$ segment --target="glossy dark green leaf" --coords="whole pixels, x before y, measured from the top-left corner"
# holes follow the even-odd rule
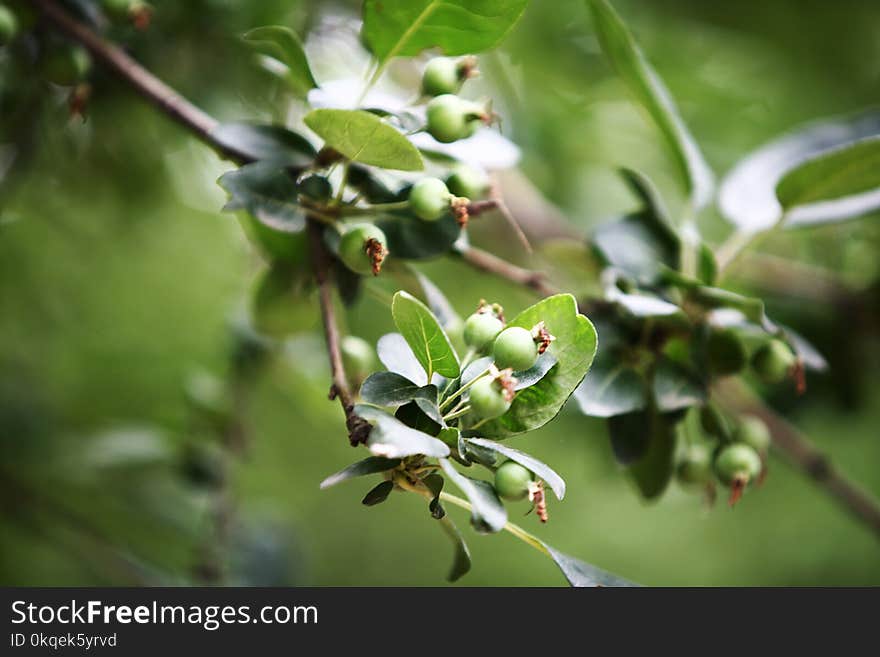
[[[658,276],[660,263],[665,264],[674,269],[679,268],[680,242],[651,211],[644,211],[613,222],[601,224],[594,232],[592,242],[606,264],[621,270],[641,283],[649,284],[654,282]]]
[[[376,372],[368,377],[362,384],[360,392],[362,398],[367,402],[374,405],[396,407],[416,399],[424,399],[436,404],[438,393],[437,389],[434,385],[419,386],[402,376],[393,372]]]
[[[497,442],[481,438],[470,438],[465,440],[469,444],[492,450],[513,461],[525,467],[550,486],[556,496],[561,501],[564,497],[566,488],[564,480],[552,468],[530,455]]]
[[[428,48],[437,48],[449,56],[477,53],[495,47],[519,19],[529,0],[419,0],[365,0],[364,5],[363,37],[377,59],[382,63],[395,56],[413,56]]]
[[[606,294],[606,298],[619,306],[632,316],[639,318],[657,318],[684,319],[684,314],[681,308],[652,294],[643,292],[639,293],[625,293],[611,287]]]
[[[677,240],[677,235],[672,227],[672,221],[656,186],[645,174],[633,169],[622,167],[619,172],[629,187],[641,202],[643,210],[658,221],[658,225],[664,229],[664,233]]]
[[[433,258],[449,253],[462,232],[456,220],[451,214],[433,222],[426,222],[408,214],[397,214],[386,216],[377,220],[375,224],[385,232],[389,251],[396,258],[411,260],[419,260]]]
[[[286,171],[269,162],[256,162],[227,173],[220,177],[218,182],[230,195],[230,199],[224,207],[224,211],[245,210],[260,223],[274,231],[289,233],[298,233],[303,231],[306,225],[305,215],[297,204],[296,183]]]
[[[648,113],[658,128],[673,159],[693,205],[698,208],[706,206],[713,197],[714,177],[696,143],[685,126],[670,94],[659,77],[648,62],[620,17],[606,0],[588,0],[596,32],[603,50],[618,74]]]
[[[445,481],[441,475],[433,473],[424,477],[422,481],[427,488],[431,491],[433,497],[429,505],[429,509],[432,516],[436,519],[442,519],[446,514],[444,509],[440,503],[440,497]]]
[[[784,210],[819,202],[834,201],[880,189],[880,135],[859,140],[815,155],[786,173],[776,186],[776,195]]]
[[[305,51],[299,37],[287,27],[274,25],[255,28],[243,35],[243,39],[257,52],[265,56],[270,57],[284,64],[286,71],[284,78],[293,90],[301,96],[305,96],[310,89],[318,86],[311,71]]]
[[[314,160],[316,151],[309,141],[300,135],[282,126],[237,122],[219,124],[211,133],[212,140],[218,144],[223,150],[248,160],[257,161],[266,160],[282,168],[301,169],[308,167]]]
[[[447,336],[436,318],[424,304],[407,292],[397,292],[392,301],[392,315],[396,326],[426,373],[428,381],[434,373],[450,378],[458,377],[460,370],[458,357]]]
[[[687,408],[704,403],[707,397],[707,392],[704,384],[691,372],[667,359],[659,359],[653,375],[653,394],[656,407],[662,412],[674,411]]]
[[[368,506],[373,506],[384,502],[393,490],[394,486],[393,482],[389,481],[382,481],[369,491],[362,500],[362,504]]]
[[[450,462],[444,459],[440,459],[440,464],[447,477],[465,494],[471,505],[472,509],[471,522],[476,531],[483,533],[494,533],[502,530],[507,521],[507,512],[492,486],[487,482],[470,478],[458,472]]]
[[[367,446],[374,455],[393,459],[416,455],[421,455],[437,457],[444,457],[449,455],[450,451],[447,445],[433,436],[410,427],[395,417],[378,408],[358,403],[355,408],[357,414],[371,423],[373,427],[367,440]]]
[[[326,478],[320,485],[320,489],[325,489],[352,478],[383,472],[396,468],[400,463],[400,459],[396,458],[391,459],[377,456],[372,456],[353,464],[334,474]]]
[[[637,587],[638,585],[580,560],[563,553],[542,542],[543,546],[547,549],[551,557],[560,569],[571,586],[576,587]]]
[[[578,312],[576,301],[572,295],[560,294],[545,299],[532,306],[510,320],[508,325],[530,329],[542,320],[547,329],[556,339],[547,350],[558,361],[537,383],[518,392],[508,412],[499,418],[480,427],[480,435],[489,438],[502,438],[538,428],[555,417],[589,370],[596,352],[597,338],[595,329],[590,321]]]
[[[440,518],[441,527],[453,543],[455,551],[453,563],[447,578],[451,582],[457,581],[471,569],[471,560],[468,548],[461,534],[451,519],[447,515]]]
[[[390,333],[381,337],[377,343],[377,354],[383,365],[391,372],[396,373],[420,386],[427,384],[427,376],[403,336],[399,333]]]
[[[387,169],[410,171],[422,170],[424,166],[421,156],[416,148],[403,134],[374,114],[359,110],[327,109],[316,109],[308,113],[304,118],[304,123],[330,146],[350,160]]]
[[[776,195],[776,187],[785,174],[822,153],[834,150],[864,139],[880,136],[880,114],[877,110],[859,115],[813,123],[765,144],[742,160],[725,178],[719,191],[719,207],[726,218],[743,232],[757,232],[771,228],[782,218],[783,207]],[[824,223],[860,216],[880,208],[880,193],[870,193],[851,199],[840,199],[797,207],[787,214],[785,227],[794,227]]]
[[[657,498],[664,492],[670,481],[674,472],[674,459],[676,443],[676,426],[670,417],[651,412],[642,424],[641,429],[634,425],[627,427],[630,432],[640,431],[648,434],[648,443],[642,456],[630,465],[629,472],[644,498],[649,500]]]
[[[425,412],[417,402],[413,401],[399,407],[395,412],[395,417],[409,427],[432,436],[440,436],[444,428],[441,416],[439,423],[436,419],[433,419],[431,414]]]
[[[641,376],[635,369],[628,367],[625,363],[613,364],[604,359],[597,360],[590,372],[574,392],[574,397],[582,413],[588,416],[607,418],[643,409],[646,405],[646,386]]]

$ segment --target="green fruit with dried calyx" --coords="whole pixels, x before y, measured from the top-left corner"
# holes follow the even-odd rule
[[[41,63],[41,70],[45,78],[52,83],[64,86],[72,86],[83,80],[91,68],[91,58],[89,54],[84,48],[77,46],[65,46],[56,48],[46,53]]]
[[[464,100],[452,94],[443,94],[432,99],[428,104],[426,110],[426,131],[441,143],[451,143],[469,137],[474,133],[481,123],[487,121],[487,114],[486,109],[474,102]]]
[[[466,344],[479,352],[484,353],[490,348],[495,339],[504,328],[503,322],[492,312],[484,312],[478,311],[467,318],[464,325],[464,331],[463,336]]]
[[[371,274],[376,275],[380,272],[382,263],[387,255],[387,242],[384,232],[373,224],[358,224],[349,227],[340,240],[338,254],[343,263],[353,272],[363,275]]]
[[[758,349],[752,357],[752,367],[761,379],[772,384],[781,382],[788,374],[797,361],[790,347],[780,340],[774,338]]]
[[[754,449],[760,454],[765,454],[769,449],[771,442],[771,433],[766,423],[758,417],[754,416],[743,416],[740,420],[738,425],[734,433],[734,440],[748,445]]]
[[[530,483],[532,485],[534,479],[533,474],[526,468],[520,464],[510,460],[507,460],[498,467],[495,473],[494,482],[494,487],[499,496],[507,500],[516,501],[523,499],[528,495]]]
[[[714,470],[721,482],[728,486],[736,486],[742,488],[759,476],[762,469],[762,461],[757,451],[748,445],[741,443],[733,443],[722,448],[715,457],[714,464]]]
[[[438,57],[429,61],[424,70],[422,78],[422,91],[423,95],[436,96],[447,94],[456,94],[466,80],[475,74],[476,59],[472,57],[467,57],[459,60],[450,58]]]
[[[538,355],[538,347],[530,331],[521,327],[510,327],[502,331],[495,340],[493,346],[493,355],[495,366],[500,370],[509,368],[515,371],[522,371],[531,368],[536,362]]]
[[[408,202],[411,210],[421,219],[427,221],[436,221],[448,213],[451,207],[452,195],[443,181],[437,178],[427,177],[416,182],[410,190]]]
[[[478,169],[464,163],[460,163],[455,166],[446,180],[446,184],[450,192],[457,196],[473,200],[481,198],[488,192],[490,185],[490,180],[488,175],[484,170]]]
[[[710,450],[706,445],[696,444],[688,447],[682,459],[679,463],[676,470],[676,476],[678,481],[683,484],[690,485],[704,485],[709,483],[712,479],[712,459]]]
[[[744,343],[734,331],[729,329],[712,330],[707,339],[706,350],[709,369],[715,375],[724,376],[738,373],[746,366],[748,358]]]
[[[469,391],[469,404],[474,415],[484,420],[493,419],[502,415],[510,408],[511,403],[506,392],[498,380],[490,376],[484,376],[472,384]]]

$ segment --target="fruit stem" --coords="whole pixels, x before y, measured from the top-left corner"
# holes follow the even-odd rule
[[[544,545],[542,541],[519,526],[508,521],[504,526],[503,530],[511,534],[548,557],[553,557]],[[440,500],[446,502],[472,512],[472,507],[469,502],[457,496],[444,491],[440,493]]]
[[[408,201],[382,203],[362,206],[341,206],[339,209],[340,214],[352,216],[373,214],[380,212],[406,209],[409,206]]]
[[[439,409],[441,412],[447,408],[451,403],[455,399],[469,389],[478,380],[489,374],[489,368],[487,368],[471,380],[466,384],[462,386],[448,397],[440,404]]]
[[[343,200],[348,178],[350,166],[350,161],[346,160],[342,165],[342,169],[338,192],[337,193],[333,201],[333,206],[340,206]]]
[[[464,407],[458,410],[453,409],[453,411],[448,414],[443,416],[444,421],[449,421],[460,417],[466,414],[471,411],[470,405],[465,405]]]

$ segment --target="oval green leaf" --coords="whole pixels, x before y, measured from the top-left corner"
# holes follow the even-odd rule
[[[374,455],[392,459],[403,458],[409,456],[420,455],[438,457],[447,457],[450,452],[449,447],[441,441],[421,431],[411,428],[393,416],[378,408],[371,406],[360,404],[355,407],[355,412],[373,425],[367,440],[367,446]]]
[[[615,363],[604,357],[597,360],[590,372],[574,392],[574,397],[582,413],[587,416],[607,418],[644,409],[647,403],[645,383],[638,372],[622,363]]]
[[[529,0],[406,0],[405,0],[366,0],[364,4],[363,37],[381,64],[394,56],[413,56],[428,48],[438,48],[448,55],[474,54],[489,49],[498,44],[519,19]]]
[[[304,215],[296,202],[297,194],[296,182],[287,172],[276,164],[271,162],[255,162],[224,174],[218,180],[218,184],[231,195],[223,210],[228,211],[245,210],[261,224],[274,231],[289,233],[299,233],[303,231],[306,224]]]
[[[565,494],[566,486],[562,477],[547,465],[530,455],[497,442],[480,438],[465,439],[467,443],[489,449],[525,467],[549,485],[558,499],[562,500]]]
[[[439,462],[444,472],[455,485],[465,494],[471,505],[471,523],[475,530],[481,533],[495,533],[502,530],[507,522],[507,512],[491,484],[482,480],[472,479],[458,472],[447,459],[440,458]]]
[[[637,587],[638,585],[580,560],[558,551],[542,541],[542,544],[572,587]]]
[[[322,490],[352,478],[383,472],[396,468],[400,463],[400,459],[396,458],[392,459],[376,456],[372,456],[353,464],[330,476],[321,482],[320,487]]]
[[[426,373],[429,382],[435,372],[450,379],[457,377],[461,371],[458,357],[447,336],[434,315],[424,304],[408,293],[402,291],[395,294],[392,301],[392,315],[396,326]]]
[[[212,141],[218,144],[222,150],[235,158],[250,161],[268,160],[281,167],[300,169],[307,167],[312,163],[316,155],[316,151],[309,141],[302,136],[282,126],[258,124],[242,122],[231,122],[218,125],[211,133]]]
[[[421,155],[414,145],[401,133],[374,114],[360,110],[326,109],[316,109],[308,113],[304,118],[304,123],[327,143],[331,147],[350,160],[387,169],[410,171],[422,170],[424,166]]]
[[[287,27],[281,26],[265,26],[253,29],[243,35],[244,41],[257,52],[282,63],[287,69],[285,79],[293,90],[300,96],[305,96],[309,90],[318,86],[313,76],[302,43],[297,35]]]

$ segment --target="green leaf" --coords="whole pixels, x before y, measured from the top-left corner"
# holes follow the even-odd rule
[[[653,412],[644,417],[640,428],[630,424],[630,431],[638,430],[648,435],[647,447],[643,455],[636,461],[630,465],[629,472],[645,499],[655,499],[663,493],[672,477],[674,470],[674,460],[676,441],[676,430],[674,422],[668,417]]]
[[[379,406],[396,407],[417,399],[423,399],[437,405],[438,389],[434,385],[419,386],[399,374],[392,372],[376,372],[368,377],[361,386],[360,396],[367,402]]]
[[[623,293],[614,286],[606,290],[606,298],[623,308],[628,314],[638,318],[684,318],[684,314],[681,308],[652,294],[644,293]]]
[[[256,162],[222,175],[217,183],[230,194],[230,199],[224,207],[224,211],[245,210],[261,224],[274,231],[289,233],[299,233],[304,230],[306,223],[304,214],[296,203],[297,195],[295,181],[287,172],[271,162]]]
[[[705,402],[707,398],[707,392],[704,385],[695,375],[667,359],[660,359],[655,369],[653,377],[653,392],[656,407],[662,412],[669,412],[688,408]]]
[[[304,118],[305,124],[318,135],[331,147],[350,160],[382,168],[409,171],[418,171],[424,168],[422,158],[415,146],[401,133],[374,114],[359,110],[325,109],[316,109],[308,113]]]
[[[423,400],[417,400],[403,405],[396,410],[395,417],[409,427],[432,436],[439,436],[445,427],[441,416],[437,418],[438,412],[434,406],[436,412],[430,413],[426,412],[418,402]]]
[[[490,49],[497,45],[520,18],[529,0],[366,0],[364,4],[363,37],[380,64],[395,56],[413,56],[428,48],[438,48],[448,55],[472,54]]]
[[[448,581],[453,582],[459,579],[471,570],[471,560],[468,548],[460,532],[450,518],[446,516],[440,518],[441,526],[452,542],[455,550],[453,564],[447,577]]]
[[[576,587],[634,587],[638,585],[561,552],[542,542],[551,557],[560,569],[571,586]]]
[[[239,122],[219,124],[211,133],[212,140],[221,146],[223,150],[237,157],[252,161],[268,160],[279,166],[298,170],[308,167],[315,159],[316,151],[309,141],[300,135],[282,126]]]
[[[458,377],[460,370],[458,357],[449,340],[438,321],[427,307],[407,292],[399,292],[394,295],[392,302],[392,314],[395,324],[424,370],[429,382],[435,372],[448,378]]]
[[[389,251],[394,257],[409,260],[418,260],[432,258],[449,253],[461,235],[462,229],[451,214],[436,221],[427,222],[405,213],[398,213],[378,219],[375,224],[385,233]]]
[[[863,140],[876,138],[880,133],[880,113],[875,110],[855,116],[813,123],[765,144],[740,161],[725,178],[719,191],[719,207],[724,217],[743,232],[759,232],[773,227],[782,217],[783,206],[777,197],[776,188],[783,176],[798,169],[804,162],[809,162],[825,153],[833,153]],[[823,201],[793,208],[788,212],[785,223],[787,228],[831,222],[864,215],[880,208],[880,193],[868,193],[857,197]]]
[[[632,191],[641,201],[643,209],[653,217],[657,219],[667,233],[677,239],[677,235],[672,227],[672,221],[658,190],[648,176],[636,170],[625,167],[620,167],[619,172]]]
[[[558,362],[550,351],[546,351],[538,357],[533,366],[527,370],[513,372],[512,376],[516,379],[514,390],[518,391],[532,386],[543,378],[553,367]],[[463,371],[460,380],[460,385],[465,385],[478,376],[485,372],[493,361],[492,357],[484,357],[471,362]]]
[[[481,533],[494,533],[502,530],[507,522],[507,512],[492,486],[487,482],[480,480],[472,479],[461,474],[445,459],[439,459],[440,464],[444,472],[449,478],[466,496],[472,507],[471,523],[475,530]]]
[[[309,90],[318,86],[311,71],[305,51],[299,37],[289,28],[282,26],[266,26],[253,29],[243,35],[243,39],[257,52],[274,59],[284,64],[287,70],[286,80],[294,90],[301,96],[305,96]]]
[[[647,403],[645,382],[636,370],[612,358],[607,358],[603,356],[597,358],[590,372],[574,392],[574,396],[582,413],[588,416],[607,418],[644,409]]]
[[[366,506],[373,506],[384,502],[393,490],[394,486],[393,482],[385,480],[379,483],[366,494],[361,503]]]
[[[776,187],[776,194],[784,210],[812,203],[837,200],[875,190],[880,188],[880,136],[860,140],[822,153],[809,159],[785,174]]]
[[[444,486],[445,481],[439,474],[433,473],[423,477],[422,482],[431,491],[433,498],[429,505],[429,509],[432,515],[435,519],[440,519],[444,517],[446,513],[440,502],[440,495]]]
[[[651,435],[650,424],[650,412],[641,410],[634,412],[616,415],[609,418],[608,423],[608,429],[610,441],[615,458],[621,465],[631,465],[643,457],[647,450]]]
[[[379,359],[387,369],[421,386],[428,384],[426,375],[415,355],[403,336],[399,333],[391,333],[383,336],[377,341],[377,354]]]
[[[620,17],[606,0],[588,0],[597,34],[602,48],[614,68],[645,109],[660,131],[695,208],[702,208],[712,200],[714,177],[703,156],[680,116],[672,98],[662,81],[648,62]]]
[[[354,412],[374,425],[367,440],[367,446],[374,455],[392,459],[418,455],[438,457],[446,457],[451,452],[446,444],[430,435],[412,428],[408,426],[395,417],[378,408],[362,404],[357,404]]]
[[[678,269],[680,254],[680,243],[652,213],[646,211],[637,214],[629,215],[617,221],[602,224],[595,229],[591,242],[605,264],[618,268],[641,283],[650,284],[655,281],[659,273],[659,264],[664,264],[674,269]]]
[[[530,387],[518,392],[508,412],[499,418],[480,427],[479,435],[491,438],[502,438],[536,429],[554,418],[589,370],[596,352],[597,344],[596,331],[589,319],[578,313],[576,301],[572,295],[560,294],[545,299],[527,309],[509,321],[509,326],[518,326],[529,329],[541,321],[545,322],[546,328],[556,338],[548,350],[558,362],[539,381]]]
[[[550,467],[530,455],[497,442],[480,438],[465,439],[468,444],[476,445],[494,451],[511,460],[525,467],[549,485],[559,500],[564,498],[566,487],[564,480]]]
[[[401,460],[396,458],[392,459],[376,456],[372,456],[353,464],[330,476],[320,483],[320,487],[322,490],[352,478],[383,472],[396,468],[400,464]]]

